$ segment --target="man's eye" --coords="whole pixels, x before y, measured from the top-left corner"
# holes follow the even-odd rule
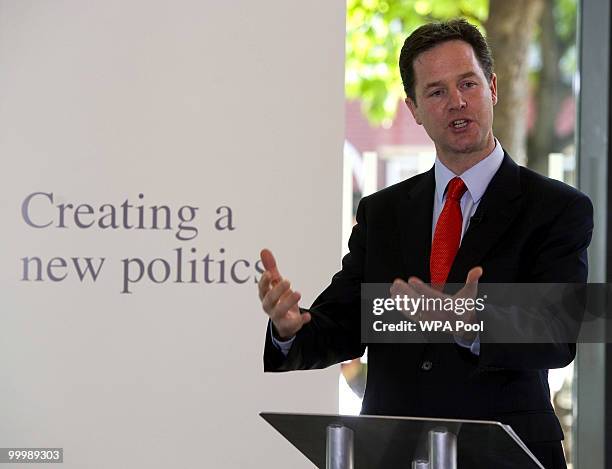
[[[430,96],[440,96],[442,95],[442,91],[441,90],[437,90],[430,93]]]
[[[472,87],[476,86],[476,83],[474,82],[465,82],[464,85],[464,87],[468,88],[472,88]]]

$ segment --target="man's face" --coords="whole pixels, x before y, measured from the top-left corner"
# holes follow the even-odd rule
[[[440,158],[455,158],[470,154],[485,156],[493,148],[494,140],[492,132],[493,108],[497,101],[496,86],[496,75],[488,83],[471,46],[464,41],[454,40],[442,43],[416,57],[414,61],[416,103],[409,97],[406,102],[417,123],[423,126],[435,144]]]

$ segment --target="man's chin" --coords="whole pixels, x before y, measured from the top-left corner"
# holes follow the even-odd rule
[[[480,141],[476,142],[472,140],[470,141],[458,142],[454,142],[449,145],[449,150],[456,154],[461,154],[468,155],[484,151],[487,147],[486,141]]]
[[[465,144],[461,145],[453,145],[449,146],[450,153],[459,154],[463,154],[468,155],[477,152],[481,151],[484,147],[482,145],[470,144]]]
[[[466,154],[466,155],[481,151],[483,148],[480,146],[467,146],[463,147],[460,147],[456,149],[456,153],[462,154]]]

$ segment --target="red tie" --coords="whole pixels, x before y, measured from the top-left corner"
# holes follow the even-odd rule
[[[460,244],[462,225],[462,216],[460,204],[460,200],[466,190],[465,184],[459,177],[455,177],[449,183],[447,187],[447,197],[442,211],[437,221],[434,233],[431,252],[430,263],[431,284],[435,288],[442,290],[446,281]]]

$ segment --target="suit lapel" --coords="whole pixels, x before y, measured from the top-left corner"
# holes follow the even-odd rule
[[[404,259],[406,279],[410,276],[416,276],[426,282],[430,280],[429,262],[431,243],[433,208],[433,201],[435,185],[434,168],[423,174],[421,180],[399,201],[397,214],[400,231],[402,253]]]
[[[510,227],[513,221],[519,213],[521,208],[521,192],[519,176],[519,168],[506,153],[499,169],[491,181],[466,232],[448,277],[447,283],[464,283],[469,269],[478,265],[484,257]]]

